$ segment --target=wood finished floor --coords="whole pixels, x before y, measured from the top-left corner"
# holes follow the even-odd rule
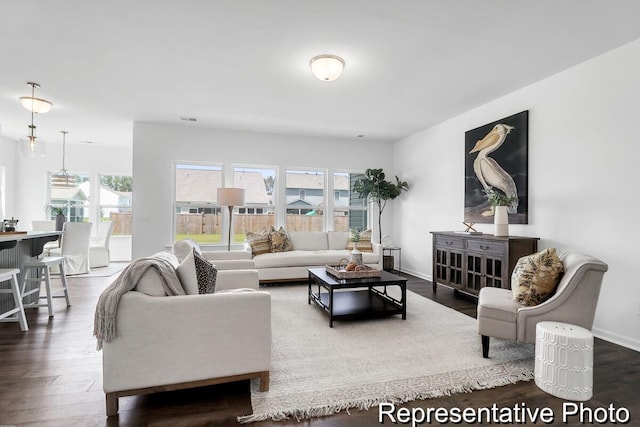
[[[44,308],[27,311],[30,331],[21,333],[17,323],[0,323],[0,425],[43,426],[236,426],[236,416],[251,413],[248,381],[197,389],[121,398],[119,416],[107,419],[104,415],[104,398],[101,375],[101,355],[96,351],[92,331],[94,309],[99,294],[110,282],[111,278],[96,277],[92,278],[69,278],[73,306],[67,309],[62,300],[55,300],[55,318],[49,319]],[[637,397],[640,390],[640,353],[597,339],[595,345],[594,396],[585,406],[592,408],[607,407],[611,402],[617,407],[625,407],[631,412],[632,422],[628,425],[637,425],[640,420],[640,402]],[[559,418],[563,401],[540,391],[532,381],[492,389],[430,400],[411,402],[404,406],[425,408],[432,407],[485,407],[495,403],[501,408],[523,403],[530,408],[550,407]],[[377,425],[377,408],[367,411],[351,411],[351,416],[345,412],[329,417],[302,421],[266,422],[255,423],[255,427],[296,425],[321,427]],[[475,317],[476,309],[475,301],[455,294],[451,289],[439,287],[437,294],[432,293],[430,282],[410,277],[408,288],[419,294],[471,316]],[[575,419],[567,425],[581,425]]]

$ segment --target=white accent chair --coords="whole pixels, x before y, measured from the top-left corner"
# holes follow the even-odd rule
[[[582,327],[591,331],[603,277],[608,268],[607,264],[591,256],[576,252],[568,252],[559,255],[564,265],[564,274],[553,296],[537,306],[526,306],[514,301],[511,289],[487,287],[481,289],[478,299],[477,318],[477,329],[482,338],[483,357],[487,359],[489,351],[489,337],[532,343],[536,342],[536,325],[542,321],[562,322]]]
[[[65,269],[67,275],[88,274],[90,270],[89,261],[89,249],[92,223],[76,222],[64,222],[61,247],[52,249],[48,252],[50,256],[63,256],[65,259]]]
[[[121,297],[117,310],[117,336],[111,341],[103,341],[103,387],[106,399],[106,415],[111,416],[118,414],[118,397],[204,386],[259,377],[261,392],[269,389],[269,373],[271,365],[271,304],[270,293],[259,291],[258,272],[250,269],[218,271],[215,294],[172,296],[153,296],[138,288],[148,274],[154,283],[161,277],[155,270],[149,269],[138,283],[136,290],[127,292]]]
[[[90,268],[105,267],[110,264],[110,251],[109,246],[114,224],[113,221],[106,221],[98,223],[95,241],[90,243],[89,250],[89,260]]]

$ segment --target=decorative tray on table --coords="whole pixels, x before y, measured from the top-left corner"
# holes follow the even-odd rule
[[[335,266],[325,265],[326,273],[338,279],[348,279],[361,278],[380,277],[381,275],[381,270],[364,265],[358,265],[352,270],[347,270],[347,266],[349,265],[349,261],[345,259],[341,260],[339,265]]]

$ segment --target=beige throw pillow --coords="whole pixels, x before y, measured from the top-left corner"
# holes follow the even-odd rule
[[[288,235],[285,229],[281,226],[278,231],[273,227],[272,226],[270,231],[268,237],[269,235],[270,252],[283,252],[292,251],[293,247],[291,243]]]
[[[246,240],[252,249],[252,253],[254,256],[270,252],[269,231],[264,227],[260,232],[256,233],[257,232],[246,231]]]
[[[520,258],[517,263],[512,274],[512,291],[514,299],[520,303],[529,306],[534,306],[543,302],[553,294],[564,272],[563,264],[556,252],[556,248],[550,248],[540,252]]]

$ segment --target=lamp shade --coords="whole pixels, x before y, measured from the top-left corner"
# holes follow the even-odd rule
[[[245,189],[239,188],[217,188],[217,204],[220,206],[243,206],[245,202]]]
[[[345,63],[343,59],[335,55],[324,54],[313,57],[310,61],[310,66],[315,77],[323,81],[332,81],[337,79],[342,73]]]

